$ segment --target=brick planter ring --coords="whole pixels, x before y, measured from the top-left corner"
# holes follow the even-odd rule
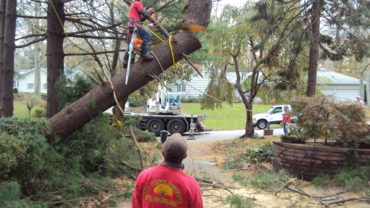
[[[311,180],[319,173],[334,174],[344,166],[346,159],[346,153],[349,153],[354,150],[350,148],[343,148],[312,145],[301,144],[297,144],[278,142],[273,142],[273,170],[277,172],[282,169],[284,169],[300,178],[300,179]],[[370,149],[358,149],[359,158],[358,162],[362,164],[370,164]]]

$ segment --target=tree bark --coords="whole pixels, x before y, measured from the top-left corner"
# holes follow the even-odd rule
[[[246,117],[245,132],[243,136],[241,137],[250,137],[250,138],[254,136],[254,132],[252,114],[252,102],[246,97],[244,92],[242,88],[241,81],[240,72],[237,58],[236,56],[232,56],[235,68],[236,76],[236,85],[235,85],[238,92],[241,97],[246,110]]]
[[[310,51],[309,56],[308,76],[307,87],[306,95],[309,96],[314,96],[316,91],[317,76],[318,60],[319,53],[320,35],[320,19],[322,7],[320,0],[317,0],[313,2],[311,14],[311,34],[312,38]]]
[[[54,132],[63,138],[66,138],[75,131],[99,115],[104,111],[115,104],[113,97],[113,93],[109,83],[107,83],[101,86],[97,86],[83,97],[63,109],[52,117],[49,121]],[[140,61],[132,65],[131,71],[129,75],[128,85],[125,85],[125,73],[123,72],[118,74],[112,78],[112,80],[118,100],[124,100],[133,92],[153,80],[153,77],[157,76],[163,72],[156,60],[150,61]],[[182,54],[189,54],[201,47],[200,43],[193,33],[185,31],[173,37],[177,41],[172,43],[175,59],[177,61],[183,58]],[[171,53],[168,41],[165,41],[154,51],[164,71],[173,65]]]
[[[47,75],[47,116],[50,118],[58,112],[59,108],[58,96],[57,83],[62,76],[64,72],[64,53],[63,49],[64,33],[64,24],[65,20],[64,5],[64,0],[49,0],[48,3],[47,28],[47,66],[48,70]]]
[[[2,117],[13,117],[13,90],[14,68],[14,63],[15,43],[16,21],[16,16],[17,0],[13,0],[11,1],[7,1],[6,6],[5,19],[5,23],[4,30],[6,27],[6,31],[4,33],[3,61],[2,84],[2,92],[1,96],[2,102]]]
[[[201,1],[197,0],[189,0],[185,10],[186,10],[187,14],[187,15],[183,23],[183,28],[189,31],[194,32],[198,32],[206,30],[209,22],[211,10],[212,8],[212,0],[205,0]]]
[[[3,62],[3,54],[4,36],[5,16],[6,0],[0,0],[0,117],[2,117],[2,101],[1,97],[2,93],[2,80]]]

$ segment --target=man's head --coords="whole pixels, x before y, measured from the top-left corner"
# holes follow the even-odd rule
[[[179,163],[183,162],[181,161],[186,158],[187,154],[187,146],[186,141],[179,133],[175,133],[168,138],[164,144],[163,150],[162,153],[164,157],[165,161],[170,162]]]

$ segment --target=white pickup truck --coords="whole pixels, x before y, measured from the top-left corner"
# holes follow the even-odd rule
[[[263,129],[267,128],[269,124],[279,124],[282,122],[283,118],[283,110],[285,106],[288,106],[289,111],[291,112],[292,110],[291,106],[287,104],[288,105],[279,105],[273,106],[269,109],[267,113],[262,113],[254,115],[253,116],[253,125],[258,127],[259,129]]]

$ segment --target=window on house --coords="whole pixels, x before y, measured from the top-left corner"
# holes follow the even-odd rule
[[[177,92],[186,92],[186,84],[177,84]]]
[[[27,89],[34,89],[34,84],[32,83],[28,83],[27,85]]]
[[[43,89],[47,89],[47,84],[43,84]]]

